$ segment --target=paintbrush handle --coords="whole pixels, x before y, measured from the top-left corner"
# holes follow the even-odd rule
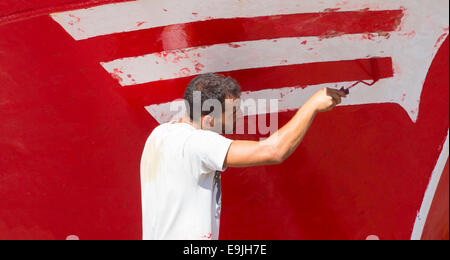
[[[345,89],[343,86],[340,90],[345,92],[347,95],[350,94],[350,90],[349,89]]]

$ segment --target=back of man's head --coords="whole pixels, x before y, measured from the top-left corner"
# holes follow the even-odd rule
[[[209,73],[198,76],[191,81],[187,87],[184,98],[187,104],[187,111],[189,115],[190,119],[194,121],[194,107],[199,107],[201,111],[200,115],[203,116],[211,114],[215,108],[210,108],[203,110],[204,105],[205,101],[210,100],[215,100],[219,101],[222,105],[222,113],[224,113],[225,107],[225,99],[233,99],[240,98],[241,93],[241,89],[239,83],[234,79],[230,77],[226,77],[222,75],[213,73]],[[199,93],[201,97],[200,104],[195,104],[198,106],[194,106],[194,94],[195,92]]]

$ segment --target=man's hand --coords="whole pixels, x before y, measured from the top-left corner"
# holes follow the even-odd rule
[[[316,112],[324,112],[329,111],[333,109],[342,102],[342,98],[348,97],[347,96],[347,95],[344,91],[327,88],[324,88],[316,93],[314,96],[309,99],[307,103],[310,103],[312,106],[316,108]]]
[[[232,143],[225,160],[224,167],[243,167],[278,164],[282,162],[291,155],[302,141],[314,118],[317,113],[329,111],[342,102],[342,98],[347,96],[343,90],[337,90],[325,88],[318,92],[306,102],[293,118],[282,128],[276,133],[264,141],[259,142],[249,141],[236,141]]]

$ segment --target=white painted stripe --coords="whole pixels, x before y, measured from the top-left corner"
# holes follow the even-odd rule
[[[308,37],[292,38],[284,38],[273,40],[265,40],[241,42],[229,44],[220,44],[204,47],[193,48],[149,54],[144,56],[125,58],[109,62],[101,63],[106,70],[117,78],[121,78],[120,85],[127,86],[163,80],[179,78],[213,72],[222,72],[287,65],[304,64],[308,63],[359,59],[367,57],[389,57],[395,54],[388,45],[390,41],[384,37],[378,37],[372,41],[362,41],[364,35],[350,35],[339,38],[321,39]],[[308,41],[306,45],[300,44],[304,41]],[[320,55],[326,53],[328,55]]]
[[[409,0],[392,1],[388,0],[380,0],[375,3],[370,0],[350,0],[346,1],[334,0],[310,1],[288,0],[279,1],[269,0],[181,0],[140,0],[136,1],[111,4],[78,10],[51,14],[52,18],[57,21],[76,41],[98,36],[122,32],[127,32],[170,25],[223,18],[221,19],[280,15],[300,13],[312,13],[323,12],[330,8],[340,8],[340,11],[354,11],[369,8],[373,10],[396,10],[407,4],[411,5]]]
[[[267,105],[271,99],[278,100],[278,110],[279,112],[299,109],[312,95],[324,87],[335,88],[340,88],[340,86],[348,86],[354,82],[341,82],[339,83],[334,83],[315,85],[304,88],[298,86],[296,87],[289,87],[277,89],[269,89],[258,91],[243,92],[241,98],[242,102],[245,103],[252,99],[255,100],[254,104],[258,104],[258,100],[266,100]],[[146,107],[146,110],[155,118],[158,123],[162,124],[174,120],[181,119],[185,114],[184,100],[180,99],[167,103],[150,105]],[[368,103],[366,101],[362,101],[358,97],[366,95],[371,92],[370,87],[362,86],[361,87],[352,89],[351,96],[357,98],[345,98],[340,106],[359,105]],[[263,115],[268,113],[271,108],[268,107],[251,110],[243,110],[243,115],[248,116]],[[390,79],[384,79],[380,81],[382,85]],[[384,100],[374,100],[374,103],[382,103]]]
[[[428,216],[438,186],[444,169],[447,161],[449,157],[449,133],[448,133],[445,141],[440,155],[436,165],[432,173],[431,179],[426,191],[421,207],[416,219],[411,237],[411,240],[421,240],[423,232]]]
[[[303,89],[300,87],[291,87],[279,89],[272,89],[250,92],[243,92],[241,98],[242,102],[245,103],[250,100],[254,100],[254,104],[258,104],[258,100],[264,100],[268,101],[272,99],[278,100],[278,111],[284,111],[297,109],[316,91],[325,86],[323,85],[319,85]],[[161,124],[174,120],[181,119],[185,114],[184,100],[176,100],[168,103],[153,105],[146,107],[147,111]],[[266,114],[269,110],[256,107],[253,109],[243,109],[243,116],[250,116]],[[327,84],[328,87],[331,84]]]

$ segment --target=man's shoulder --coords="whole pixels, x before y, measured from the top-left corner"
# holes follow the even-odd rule
[[[196,146],[203,146],[208,147],[210,146],[217,147],[217,145],[221,145],[225,143],[230,143],[233,141],[232,140],[220,134],[213,131],[207,130],[196,130],[190,135],[189,142],[192,144],[196,144]]]
[[[155,137],[163,135],[166,136],[172,134],[179,136],[186,136],[190,141],[202,143],[206,142],[210,142],[214,140],[221,140],[228,139],[223,136],[213,131],[207,130],[197,129],[190,125],[185,123],[169,122],[160,125],[155,128],[152,132],[151,136]]]
[[[150,137],[155,136],[166,135],[171,133],[175,134],[175,135],[185,131],[191,132],[189,131],[196,130],[191,127],[184,124],[173,122],[168,122],[160,125],[153,129],[152,133],[151,133]]]
[[[150,137],[157,135],[161,132],[163,132],[166,128],[167,130],[167,125],[165,124],[160,124],[151,131]]]
[[[159,125],[153,129],[152,133],[158,132],[168,128],[169,126],[170,128],[170,124],[168,123],[164,123]]]

